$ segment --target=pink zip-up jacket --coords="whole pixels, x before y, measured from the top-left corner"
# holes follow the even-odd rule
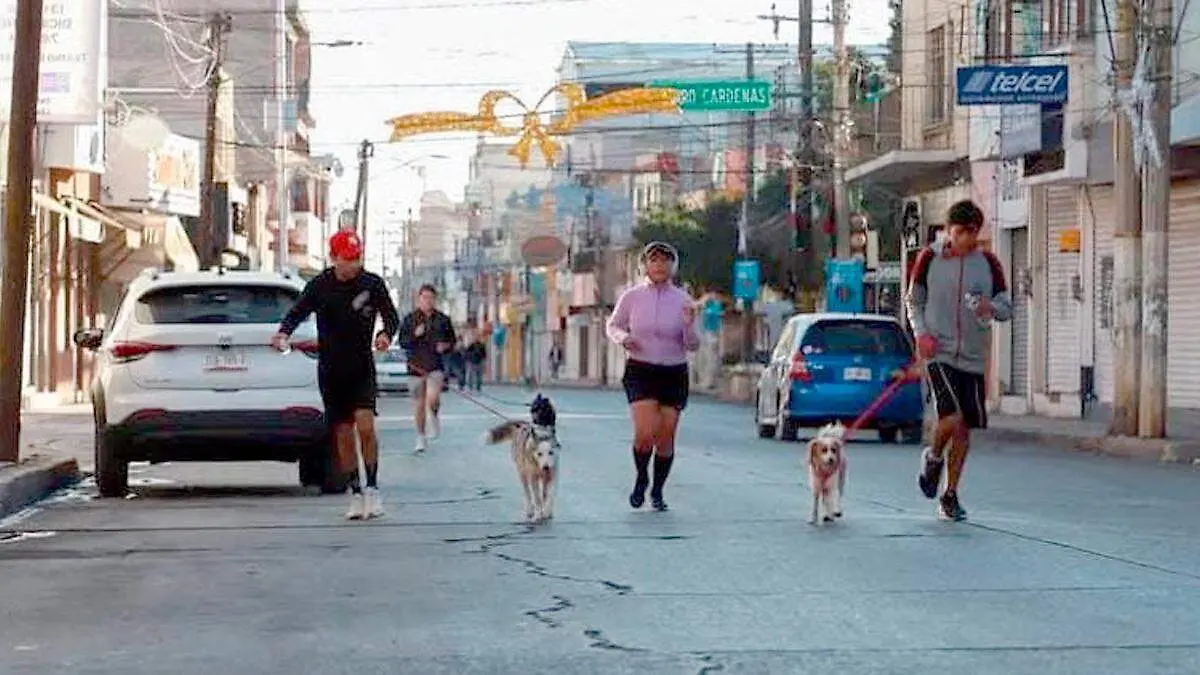
[[[693,318],[690,325],[686,322],[685,307],[694,306],[692,298],[684,291],[670,283],[654,284],[647,280],[626,290],[620,297],[606,327],[609,339],[620,346],[631,336],[636,343],[636,349],[629,351],[629,358],[646,363],[673,366],[687,363],[687,352],[698,349],[700,342],[696,329],[697,319]]]

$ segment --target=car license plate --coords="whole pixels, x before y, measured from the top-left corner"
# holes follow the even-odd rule
[[[205,356],[203,362],[203,371],[208,372],[244,372],[248,370],[248,365],[245,353],[240,351],[226,350],[221,350]]]
[[[871,380],[872,372],[870,368],[863,368],[851,367],[844,370],[844,380],[849,381],[858,381],[862,382]]]

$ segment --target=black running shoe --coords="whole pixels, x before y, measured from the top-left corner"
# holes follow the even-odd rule
[[[944,520],[960,522],[967,520],[967,513],[960,503],[956,493],[952,492],[948,492],[941,497],[939,507],[939,517]]]
[[[664,499],[661,491],[657,491],[651,490],[651,503],[653,508],[658,511],[666,511],[668,507]]]
[[[635,509],[639,509],[644,505],[646,496],[646,491],[648,487],[648,481],[636,480],[634,488],[629,497],[630,506]]]
[[[926,498],[932,499],[936,497],[941,480],[944,460],[936,457],[933,452],[932,448],[927,446],[923,450],[921,454],[922,467],[918,477],[918,486]]]

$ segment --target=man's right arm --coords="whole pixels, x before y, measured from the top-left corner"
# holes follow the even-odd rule
[[[925,319],[925,313],[928,296],[928,289],[927,284],[930,264],[934,253],[926,247],[917,255],[909,276],[909,286],[905,301],[914,336],[918,338],[927,334],[927,327]]]
[[[307,283],[298,299],[282,320],[278,332],[284,335],[291,336],[294,332],[317,308],[319,293],[317,286],[318,279],[313,279]]]

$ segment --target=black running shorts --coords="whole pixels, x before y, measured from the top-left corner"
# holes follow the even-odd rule
[[[969,372],[938,362],[929,362],[928,367],[931,388],[935,401],[939,420],[961,412],[968,428],[986,429],[988,422],[986,404],[985,379],[983,375]]]
[[[370,410],[373,414],[377,414],[377,389],[374,374],[355,377],[336,373],[321,373],[319,377],[319,386],[325,409],[326,419],[329,424],[343,424],[353,422],[355,413],[360,410]]]
[[[622,379],[628,402],[632,403],[643,400],[653,400],[662,405],[682,410],[686,407],[689,395],[689,374],[687,365],[664,365],[652,364],[631,359],[626,362],[624,375]]]

